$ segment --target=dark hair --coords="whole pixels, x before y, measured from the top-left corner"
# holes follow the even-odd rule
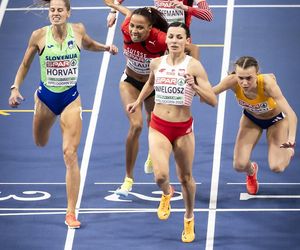
[[[194,0],[188,0],[187,2],[187,6],[188,6],[192,7],[194,2]]]
[[[134,10],[132,13],[132,15],[140,15],[148,19],[150,24],[151,25],[156,28],[164,32],[167,32],[168,27],[168,23],[167,22],[163,16],[163,14],[156,9],[151,7],[142,7],[144,8],[139,8]]]
[[[180,27],[184,29],[186,33],[187,38],[190,38],[190,30],[186,24],[181,22],[174,22],[170,24],[169,23],[168,29],[171,27]]]
[[[42,5],[45,6],[45,5],[49,6],[51,1],[52,0],[40,0],[36,3],[34,4],[38,5]],[[70,0],[61,0],[65,3],[65,7],[66,7],[69,12],[71,8],[70,4]]]
[[[257,72],[259,71],[259,68],[257,60],[253,57],[249,56],[244,56],[240,57],[235,63],[235,66],[238,66],[242,68],[242,69],[246,69],[253,66],[255,67]]]

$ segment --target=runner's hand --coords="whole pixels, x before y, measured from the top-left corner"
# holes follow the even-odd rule
[[[12,108],[16,108],[20,105],[23,100],[24,102],[24,98],[23,97],[17,89],[15,89],[11,91],[11,94],[9,100],[9,104]]]
[[[115,24],[116,20],[116,13],[112,12],[110,12],[107,17],[107,27],[109,28],[113,26]]]
[[[135,101],[135,102],[127,104],[127,108],[126,106],[127,112],[131,113],[134,113],[136,109],[140,104],[138,101]]]
[[[113,44],[109,46],[109,48],[108,52],[112,54],[113,55],[117,54],[118,52],[118,48],[114,45]]]

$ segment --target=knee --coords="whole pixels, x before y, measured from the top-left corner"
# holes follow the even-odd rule
[[[247,166],[248,168],[249,161],[245,161],[238,159],[234,159],[233,163],[233,167],[235,170],[235,171],[239,172],[243,172],[247,171]]]
[[[179,174],[178,179],[182,186],[193,185],[195,185],[194,179],[192,175],[190,174],[186,174],[184,175],[180,175]]]
[[[133,122],[130,126],[130,133],[134,135],[140,135],[142,130],[142,125],[143,127],[142,123],[138,122],[134,123]]]
[[[282,165],[278,164],[270,164],[270,168],[272,172],[277,173],[281,173],[285,171],[283,170],[285,170],[287,166]]]
[[[67,168],[69,168],[73,166],[77,165],[77,152],[75,148],[76,147],[66,147],[63,151],[63,155],[65,163]]]
[[[160,174],[156,174],[155,179],[155,181],[158,186],[160,186],[165,183],[168,179],[168,175],[167,174],[159,173]]]

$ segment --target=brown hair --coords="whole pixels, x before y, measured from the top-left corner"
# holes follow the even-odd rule
[[[39,0],[34,2],[36,2],[34,5],[40,6],[38,5],[45,6],[49,6],[51,1],[52,0]],[[69,12],[71,8],[70,1],[70,0],[61,0],[65,3],[65,7],[66,7]]]
[[[244,56],[240,57],[235,63],[235,66],[238,66],[242,68],[242,69],[246,69],[253,66],[255,67],[257,72],[259,71],[259,68],[257,60],[253,57],[249,56]]]
[[[144,8],[139,8],[134,10],[132,13],[133,16],[134,14],[143,16],[149,20],[150,25],[166,33],[168,28],[168,24],[167,22],[161,13],[161,12],[154,8],[150,7],[142,7]]]
[[[186,37],[189,38],[190,38],[190,30],[188,26],[184,23],[180,22],[174,22],[170,24],[169,24],[168,28],[173,27],[180,27],[184,29],[186,33]]]

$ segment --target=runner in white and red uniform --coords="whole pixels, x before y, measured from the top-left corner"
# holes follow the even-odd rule
[[[217,104],[217,99],[209,82],[205,70],[199,61],[185,54],[185,46],[190,43],[190,33],[188,27],[183,23],[179,22],[175,22],[170,24],[168,29],[166,42],[168,46],[169,54],[162,56],[151,61],[149,78],[136,101],[131,103],[127,107],[127,111],[134,114],[137,109],[149,94],[155,89],[155,105],[150,123],[149,134],[149,147],[152,160],[155,179],[156,182],[163,192],[157,212],[158,218],[162,220],[167,220],[171,211],[170,203],[174,190],[170,185],[170,164],[169,160],[173,152],[175,161],[177,177],[180,182],[185,206],[184,223],[184,229],[180,238],[184,242],[191,242],[195,239],[194,216],[194,207],[196,187],[192,172],[195,147],[195,139],[192,125],[193,121],[191,109],[192,101],[194,94],[199,95],[205,103],[214,106]]]
[[[124,108],[131,102],[135,100],[143,87],[149,76],[149,67],[151,59],[159,57],[164,54],[167,48],[165,41],[168,24],[159,11],[154,8],[146,7],[137,9],[132,12],[124,6],[115,4],[112,0],[103,0],[107,5],[125,15],[126,17],[121,28],[123,34],[124,46],[124,54],[126,58],[126,67],[120,82],[120,93]],[[123,184],[116,191],[116,195],[127,196],[131,190],[133,183],[133,171],[139,147],[139,138],[143,125],[142,104],[138,109],[136,113],[132,114],[126,112],[130,125],[127,137],[126,146],[126,175]],[[144,104],[147,115],[148,124],[150,120],[150,115],[154,106],[154,91],[145,99]],[[145,172],[147,172],[145,167]]]

